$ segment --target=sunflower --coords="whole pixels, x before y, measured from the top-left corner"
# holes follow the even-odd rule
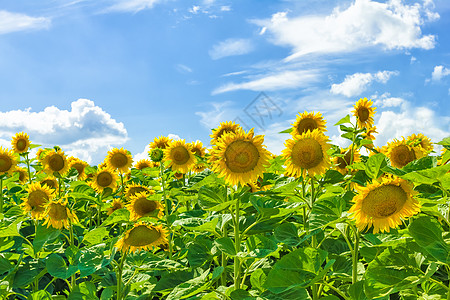
[[[354,148],[353,151],[353,159],[351,159],[351,147],[347,147],[349,148],[343,149],[341,150],[340,154],[344,155],[339,157],[334,157],[333,161],[335,166],[335,169],[341,173],[341,174],[346,175],[350,169],[346,168],[346,167],[352,163],[358,162],[361,161],[360,156],[358,149]]]
[[[130,183],[132,184],[127,185],[125,189],[125,198],[129,199],[133,196],[134,196],[138,193],[143,192],[154,193],[154,191],[150,188],[146,186],[138,184]]]
[[[138,222],[131,229],[125,232],[123,236],[114,246],[123,252],[127,253],[128,251],[133,252],[141,249],[148,250],[152,250],[155,246],[163,245],[168,243],[167,235],[167,231],[160,225],[148,225],[142,222]]]
[[[32,218],[38,220],[44,217],[45,208],[45,204],[49,202],[53,198],[53,194],[51,190],[48,186],[41,186],[40,183],[31,183],[26,189],[28,196],[21,199],[23,201],[20,205],[25,212],[30,212]]]
[[[206,153],[206,149],[203,145],[201,141],[197,140],[197,141],[191,143],[192,148],[192,152],[196,155],[202,157],[204,157]]]
[[[174,177],[178,180],[182,179],[184,175],[184,173],[179,172],[175,172],[174,175]]]
[[[395,139],[391,142],[387,144],[387,146],[383,149],[385,154],[389,159],[393,167],[402,168],[411,162],[419,158],[423,157],[423,149],[420,147],[411,147],[404,138],[400,140]]]
[[[17,158],[12,151],[2,147],[0,147],[0,175],[7,174],[11,174],[13,173],[18,162],[17,163]]]
[[[224,177],[226,182],[232,185],[240,184],[243,185],[257,180],[258,176],[262,176],[265,169],[271,156],[270,152],[265,148],[263,135],[254,136],[253,128],[247,134],[242,128],[234,132],[225,133],[213,147],[210,159],[212,169],[218,173],[220,177]]]
[[[89,182],[89,183],[93,189],[97,191],[98,193],[102,193],[103,192],[105,188],[110,188],[114,191],[116,189],[117,185],[118,176],[116,172],[109,170],[111,169],[105,168],[107,169],[101,169],[97,170],[97,172],[94,176],[92,181]]]
[[[58,182],[54,176],[48,176],[41,180],[40,181],[40,185],[43,186],[48,186],[48,187],[57,191],[59,187],[59,186]]]
[[[24,168],[20,167],[18,167],[16,165],[15,172],[19,173],[19,182],[23,183],[22,184],[26,183],[29,179],[28,171]]]
[[[69,157],[68,161],[69,167],[69,168],[73,168],[77,170],[78,173],[77,178],[80,181],[86,180],[88,176],[87,175],[85,172],[85,168],[89,166],[88,163],[85,162],[77,158],[73,157]]]
[[[316,113],[312,112],[309,113],[305,111],[305,112],[301,114],[299,113],[297,117],[295,122],[292,124],[293,128],[291,134],[295,136],[296,135],[300,135],[307,131],[311,131],[315,129],[317,129],[322,132],[328,131],[326,129],[326,122],[323,118],[320,112]]]
[[[192,168],[192,171],[196,173],[199,173],[203,171],[207,168],[207,165],[206,164],[201,162],[197,162]]]
[[[154,163],[158,163],[161,162],[164,156],[164,152],[163,150],[159,148],[154,148],[156,149],[151,149],[148,153],[148,154],[150,158]]]
[[[62,198],[56,201],[49,201],[45,206],[45,210],[44,214],[46,219],[43,225],[47,224],[47,227],[52,226],[53,228],[60,229],[64,228],[69,229],[69,225],[78,222],[78,219],[75,213],[71,212],[68,206],[68,202],[67,198]]]
[[[166,149],[171,141],[171,139],[167,137],[163,136],[158,136],[160,137],[155,137],[153,141],[149,145],[151,150],[158,148],[163,150]]]
[[[47,151],[51,151],[49,149],[45,149],[39,148],[36,153],[36,159],[42,164],[44,160],[45,154],[46,156]]]
[[[44,167],[44,172],[48,174],[54,174],[52,173],[57,172],[61,175],[65,174],[69,169],[69,167],[66,156],[65,156],[63,151],[59,150],[55,151],[50,150],[45,152],[45,155],[42,162]]]
[[[353,215],[351,216],[355,221],[357,226],[361,231],[372,226],[374,227],[373,232],[389,232],[390,228],[394,228],[402,224],[401,220],[412,216],[420,211],[420,203],[412,197],[417,194],[413,189],[412,185],[405,180],[398,178],[394,178],[390,177],[383,177],[381,182],[375,181],[365,187],[357,187],[358,194],[353,199],[354,204],[349,211]]]
[[[131,202],[127,206],[127,208],[130,212],[130,220],[135,221],[142,217],[149,216],[160,218],[164,216],[163,207],[158,201],[147,199],[151,194],[147,192],[141,192],[134,195],[130,197]]]
[[[242,129],[240,125],[230,121],[226,122],[221,122],[217,129],[213,129],[213,133],[209,136],[212,138],[211,145],[215,145],[224,134],[229,133],[235,133],[240,129]]]
[[[286,159],[286,170],[289,175],[294,176],[304,176],[307,170],[309,175],[313,176],[316,174],[323,174],[330,166],[330,160],[327,151],[331,146],[327,142],[329,138],[317,129],[305,132],[301,135],[294,136],[293,139],[286,140],[285,145],[286,148],[282,151],[282,157]]]
[[[142,159],[136,162],[134,167],[139,170],[141,170],[147,168],[151,168],[155,166],[155,164],[151,161],[148,159]]]
[[[119,209],[124,208],[124,205],[120,199],[114,199],[112,203],[111,202],[111,206],[108,210],[107,214],[110,215],[115,211]]]
[[[429,152],[433,151],[433,146],[430,138],[429,138],[421,133],[417,134],[413,134],[408,137],[407,140],[413,144],[412,146],[418,146],[422,147],[424,153],[431,153]]]
[[[373,103],[373,101],[366,98],[362,98],[358,100],[354,106],[354,110],[352,111],[353,115],[357,118],[357,124],[359,128],[371,128],[373,125],[374,121],[373,117],[375,113],[376,108],[372,107]]]
[[[114,148],[109,151],[105,160],[107,166],[113,170],[117,170],[122,173],[125,173],[131,168],[133,159],[132,158],[131,154],[129,154],[127,150],[123,149]]]
[[[23,153],[27,152],[30,146],[30,144],[29,137],[27,133],[19,132],[21,133],[16,133],[15,137],[14,135],[11,142],[13,150],[16,153]]]
[[[184,140],[177,140],[171,142],[168,147],[164,151],[164,160],[168,163],[168,167],[171,167],[173,171],[178,172],[187,173],[190,169],[195,163],[195,158],[192,152],[192,148],[190,144],[186,144]]]

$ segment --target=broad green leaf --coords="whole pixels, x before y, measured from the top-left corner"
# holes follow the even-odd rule
[[[430,184],[431,185],[436,182],[442,177],[449,171],[450,171],[450,164],[445,164],[447,165],[439,166],[434,168],[423,170],[411,172],[401,176],[404,179],[406,179],[416,183]]]
[[[201,266],[207,262],[208,261],[212,259],[211,249],[212,247],[212,243],[210,240],[204,239],[197,239],[197,240],[189,245],[188,248],[187,258],[191,267],[197,267]]]
[[[358,281],[355,283],[350,285],[349,289],[348,287],[348,292],[352,300],[368,300],[368,299],[364,292],[364,281]]]
[[[220,186],[202,186],[199,191],[198,196],[198,202],[201,207],[206,210],[219,211],[224,209],[234,204],[235,201],[227,201],[227,191],[226,187]]]
[[[104,226],[105,226],[118,223],[124,223],[129,222],[130,217],[130,213],[126,208],[122,208],[117,210],[116,210],[101,224]]]
[[[15,272],[12,286],[15,288],[24,288],[30,284],[32,283],[42,270],[41,268],[38,268],[36,264],[25,264],[18,268],[17,272]]]
[[[290,223],[283,223],[275,228],[274,233],[275,238],[279,241],[284,243],[287,245],[292,246],[296,246],[299,244],[300,240],[297,227],[294,224]]]
[[[346,208],[346,201],[341,197],[336,196],[331,198],[321,199],[314,203],[313,208],[312,208],[309,221],[310,229],[313,230],[333,224],[335,222],[340,222],[342,213]]]
[[[102,292],[100,299],[101,300],[109,300],[113,298],[114,294],[114,289],[110,287],[106,287]]]
[[[251,274],[250,278],[250,282],[253,288],[255,288],[261,291],[265,290],[265,288],[263,288],[263,285],[267,277],[267,276],[262,269],[257,269]]]
[[[19,232],[19,230],[23,221],[23,219],[22,218],[18,218],[18,219],[8,225],[4,227],[0,227],[0,238],[3,237],[21,236]]]
[[[366,163],[366,167],[365,171],[367,175],[368,176],[373,179],[377,179],[379,177],[384,173],[381,169],[387,165],[386,159],[385,155],[381,153],[377,153],[369,158]]]
[[[429,217],[420,217],[412,221],[408,228],[410,234],[414,239],[418,245],[422,247],[427,253],[437,260],[444,263],[450,263],[449,252],[450,249],[445,242],[442,236],[443,232],[441,227],[437,223],[435,220]]]
[[[30,300],[52,300],[52,296],[49,292],[42,290],[35,292],[29,295],[27,299]]]
[[[260,295],[264,298],[262,299],[273,300],[301,300],[299,299],[306,300],[310,300],[311,298],[308,293],[306,289],[302,288],[293,288],[284,292],[276,294],[277,293],[273,293],[270,291],[266,291]]]
[[[221,251],[230,256],[234,256],[236,255],[235,244],[233,240],[231,238],[227,237],[222,237],[224,238],[221,238],[214,240],[214,243]]]
[[[82,250],[80,256],[78,260],[78,268],[80,271],[80,278],[86,277],[93,274],[100,269],[101,269],[103,261],[104,256],[103,251],[103,247],[97,246],[99,247],[93,247],[86,250]]]
[[[441,141],[436,144],[438,144],[443,146],[447,148],[448,150],[450,147],[450,137],[447,137],[445,138]]]
[[[211,280],[213,282],[219,278],[220,278],[220,277],[224,271],[224,267],[220,266],[218,267],[216,267],[213,272]]]
[[[95,284],[91,282],[85,281],[74,287],[72,291],[69,295],[67,299],[68,300],[98,300],[98,298],[96,295],[96,288]]]
[[[252,296],[251,295],[248,291],[242,289],[238,289],[233,291],[230,293],[230,298],[233,300],[255,300],[256,298]]]
[[[335,124],[333,125],[336,126],[343,124],[350,123],[350,115],[346,115],[345,117],[340,120]]]
[[[59,236],[61,230],[57,229],[56,229],[51,226],[49,227],[40,224],[37,226],[37,230],[35,238],[33,241],[33,249],[35,253],[39,252],[47,241],[55,239]]]
[[[3,274],[8,273],[14,269],[14,265],[7,259],[2,256],[0,256],[0,278]]]
[[[282,133],[291,133],[293,130],[293,128],[289,128],[287,129],[286,129],[282,131],[278,132],[281,134]]]
[[[417,171],[427,169],[429,169],[437,166],[437,160],[436,156],[426,156],[424,157],[413,161],[409,163],[405,166],[403,168],[404,171],[409,172]]]
[[[182,283],[175,287],[170,294],[165,298],[168,300],[176,300],[188,298],[201,292],[207,289],[209,284],[206,280],[209,273],[209,269],[197,277]]]
[[[98,227],[94,229],[86,233],[86,234],[83,239],[83,243],[86,243],[92,245],[98,244],[102,242],[104,238],[108,236],[109,234],[109,230],[105,227]]]
[[[47,257],[46,262],[46,266],[49,274],[55,277],[63,279],[67,279],[68,278],[78,270],[79,269],[75,266],[71,266],[67,267],[66,263],[63,258],[59,255],[55,253],[52,253],[51,255]]]
[[[261,234],[251,235],[246,241],[247,247],[247,257],[263,258],[270,255],[275,252],[278,248],[277,243],[272,239]]]

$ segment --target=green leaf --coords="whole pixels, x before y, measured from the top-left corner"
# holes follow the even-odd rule
[[[437,223],[435,220],[429,217],[420,217],[411,222],[408,228],[410,234],[414,239],[418,245],[422,247],[427,253],[437,260],[444,263],[450,263],[449,254],[449,248],[445,242],[442,236],[443,232],[441,227]]]
[[[130,217],[130,213],[126,208],[123,208],[116,210],[101,224],[104,226],[120,223],[125,223],[129,222]]]
[[[0,256],[0,278],[3,273],[8,273],[14,269],[14,265],[7,259],[2,256]]]
[[[364,292],[364,281],[357,281],[357,282],[351,285],[350,286],[348,290],[349,296],[350,294],[351,299],[356,300],[368,300]]]
[[[291,289],[281,293],[276,294],[271,292],[272,291],[266,291],[260,295],[264,298],[262,299],[273,300],[301,300],[299,299],[306,300],[310,300],[311,298],[308,293],[306,289],[302,288],[293,288]]]
[[[228,237],[225,237],[221,238],[214,240],[214,244],[223,252],[228,255],[233,257],[234,256],[236,255],[235,245],[232,239]]]
[[[91,282],[85,281],[74,287],[74,288],[67,299],[68,300],[80,300],[78,299],[87,300],[98,300],[98,298],[96,295],[96,288],[95,284]]]
[[[381,153],[379,153],[369,157],[369,158],[366,163],[366,167],[365,171],[367,175],[368,176],[373,179],[376,179],[380,177],[383,173],[382,168],[386,166],[387,164],[385,155]]]
[[[216,267],[213,272],[211,280],[213,282],[219,278],[222,274],[224,271],[224,267],[220,266],[218,267]]]
[[[35,292],[28,296],[27,299],[32,300],[52,300],[52,296],[49,292],[42,290]]]
[[[69,266],[69,269],[66,265],[66,263],[63,258],[59,255],[55,253],[52,253],[47,257],[46,264],[47,269],[49,274],[55,277],[63,279],[67,279],[68,278],[78,270],[79,269],[75,266]]]
[[[251,294],[247,291],[242,289],[238,289],[233,291],[230,293],[230,298],[233,300],[252,300],[257,298],[251,296]]]
[[[22,218],[18,218],[18,219],[11,223],[5,227],[1,227],[0,230],[0,237],[6,237],[17,236],[21,236],[19,232],[23,219]]]
[[[97,271],[102,267],[104,255],[103,252],[103,245],[97,245],[99,246],[92,247],[88,249],[80,251],[82,252],[78,260],[78,268],[80,271],[80,277],[82,278],[91,275]]]
[[[84,236],[83,241],[85,243],[92,245],[98,244],[102,242],[104,238],[108,236],[109,235],[109,231],[107,228],[103,227],[98,227],[90,231]]]
[[[267,276],[262,269],[257,269],[251,274],[250,278],[250,282],[253,288],[255,288],[261,291],[265,290],[265,288],[263,288],[263,285],[267,277]]]
[[[437,157],[435,156],[427,156],[416,160],[415,160],[409,163],[405,166],[403,168],[404,171],[409,172],[417,171],[427,169],[429,169],[437,166]]]
[[[450,172],[450,164],[445,164],[447,165],[439,166],[434,168],[423,170],[411,172],[400,177],[409,180],[415,183],[419,183],[428,184],[432,185],[433,183],[438,182],[440,178],[444,176],[449,170]]]
[[[346,115],[345,117],[340,120],[335,124],[333,125],[336,126],[343,124],[350,123],[350,115]]]
[[[444,147],[449,148],[450,146],[450,137],[447,137],[445,138],[441,141],[436,144],[438,144],[444,146]]]
[[[313,207],[311,211],[309,223],[310,223],[310,229],[313,230],[327,226],[341,220],[341,216],[346,207],[346,201],[342,197],[336,196],[329,198],[321,199],[314,203]]]
[[[110,287],[106,287],[102,292],[100,299],[101,300],[109,300],[113,298],[114,294],[114,289]]]
[[[207,270],[203,273],[197,277],[182,283],[175,287],[171,293],[167,296],[166,300],[176,300],[188,298],[201,292],[207,289],[209,284],[206,280],[210,270]]]
[[[300,240],[297,227],[294,224],[290,223],[283,223],[275,228],[274,233],[275,238],[279,241],[284,243],[289,246],[296,246],[299,244]]]
[[[293,130],[293,128],[289,128],[287,129],[286,129],[282,131],[278,132],[281,134],[282,133],[291,133]]]
[[[218,185],[220,186],[202,186],[199,191],[198,196],[198,202],[201,208],[207,210],[214,211],[218,212],[234,204],[236,201],[227,201],[227,191],[226,187]]]
[[[197,240],[188,246],[188,249],[187,258],[191,267],[198,267],[203,265],[204,264],[208,261],[212,259],[211,249],[212,247],[212,243],[210,240],[204,239],[197,239]]]
[[[38,253],[42,248],[47,241],[55,239],[59,236],[60,232],[60,230],[52,227],[47,227],[40,224],[37,226],[37,230],[35,238],[33,241],[33,247],[34,253]]]

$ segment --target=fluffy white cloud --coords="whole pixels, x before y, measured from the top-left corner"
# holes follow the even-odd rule
[[[246,82],[238,83],[228,83],[217,88],[212,93],[213,95],[231,91],[240,90],[267,91],[271,91],[283,89],[303,88],[314,82],[318,81],[320,74],[319,70],[313,70],[288,70],[262,76]]]
[[[95,105],[93,101],[85,99],[80,99],[71,103],[71,110],[62,110],[54,106],[46,107],[43,111],[37,112],[32,112],[30,108],[23,110],[16,110],[5,112],[0,112],[0,139],[8,142],[15,133],[23,131],[29,134],[32,143],[41,145],[45,147],[52,147],[56,145],[60,146],[68,155],[73,155],[90,163],[98,163],[102,161],[108,151],[113,145],[122,146],[128,139],[126,130],[123,123],[118,122],[114,119],[100,107]]]
[[[450,75],[450,69],[447,68],[441,65],[437,65],[439,66],[435,66],[433,71],[432,74],[432,78],[431,76],[432,81],[436,82],[441,80],[444,77]]]
[[[155,4],[156,4],[163,1],[161,0],[117,0],[116,3],[106,9],[106,12],[133,12],[135,13],[145,9],[149,9],[153,8]]]
[[[217,44],[213,45],[212,49],[209,52],[210,57],[215,60],[225,57],[231,56],[242,55],[249,53],[253,51],[254,47],[250,40],[246,39],[227,39],[227,40],[220,42]]]
[[[46,17],[32,17],[24,14],[16,13],[9,12],[4,10],[0,10],[0,34],[35,29],[45,29],[49,27],[51,23],[51,19]]]
[[[347,75],[342,83],[338,84],[333,84],[330,91],[334,94],[340,94],[349,97],[355,96],[360,94],[367,89],[370,84],[374,81],[385,83],[389,80],[391,76],[400,74],[396,71],[380,71],[376,73],[356,73],[351,75]]]
[[[229,121],[235,119],[238,114],[238,112],[231,108],[233,102],[229,101],[223,102],[216,102],[210,103],[211,109],[207,111],[195,112],[196,115],[200,116],[200,123],[204,126],[209,130],[218,126],[220,122]]]
[[[400,0],[391,0],[384,3],[368,0],[355,0],[351,5],[344,9],[336,7],[330,15],[309,15],[289,18],[286,12],[275,13],[270,20],[254,20],[253,22],[262,27],[264,32],[270,31],[272,42],[278,45],[293,47],[293,53],[288,60],[312,53],[324,54],[329,53],[340,53],[351,52],[373,46],[380,46],[386,49],[409,49],[413,48],[432,49],[435,44],[435,35],[422,35],[421,26],[426,21],[432,21],[437,19],[439,15],[430,11],[430,5],[417,3],[410,5],[405,4]]]

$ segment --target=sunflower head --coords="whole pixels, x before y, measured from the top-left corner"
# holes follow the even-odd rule
[[[127,185],[125,189],[125,198],[127,199],[131,199],[131,197],[136,195],[137,193],[146,192],[150,193],[154,193],[154,191],[148,187],[143,185],[131,183],[132,184]]]
[[[387,147],[383,148],[385,154],[389,159],[393,167],[402,168],[411,162],[423,156],[420,147],[411,147],[404,138],[401,140],[394,139],[392,142],[388,143]]]
[[[46,152],[50,150],[48,149],[39,148],[36,153],[36,158],[39,162],[43,163]]]
[[[45,155],[43,159],[44,172],[48,174],[52,174],[55,172],[59,173],[60,175],[64,175],[69,169],[69,167],[67,159],[63,151],[59,150],[55,151],[50,150],[45,152]]]
[[[422,148],[425,155],[433,151],[433,145],[430,138],[429,138],[421,133],[417,134],[414,134],[410,135],[407,139],[412,147],[420,147]]]
[[[185,140],[177,140],[171,142],[168,147],[164,151],[164,160],[168,163],[168,167],[171,167],[173,171],[178,172],[184,173],[188,173],[190,169],[195,163],[195,158],[190,144],[185,143]]]
[[[252,128],[247,134],[242,128],[234,133],[230,132],[223,135],[213,147],[210,158],[210,162],[212,169],[218,173],[220,177],[224,177],[226,182],[232,185],[239,184],[244,185],[257,180],[258,176],[262,176],[265,169],[271,156],[270,152],[263,146],[264,138],[262,135],[255,136]]]
[[[236,122],[229,121],[227,122],[221,122],[217,129],[213,129],[213,133],[209,136],[212,138],[211,145],[215,145],[224,134],[229,133],[235,133],[239,130],[242,129],[240,125],[235,123]]]
[[[324,174],[329,167],[331,166],[329,157],[327,153],[328,150],[331,146],[327,143],[329,138],[320,131],[316,129],[316,130],[306,132],[301,135],[294,136],[293,139],[286,140],[285,145],[286,148],[282,151],[282,157],[286,159],[286,170],[289,175],[298,177],[303,176],[307,173],[312,176],[316,174]]]
[[[59,186],[57,179],[53,176],[51,175],[46,177],[39,181],[41,186],[46,186],[53,190],[58,190]]]
[[[206,163],[201,162],[198,162],[192,167],[192,171],[196,173],[199,173],[205,170],[207,167]]]
[[[28,171],[25,169],[21,167],[18,167],[16,166],[15,172],[19,173],[19,182],[21,182],[23,184],[27,182],[29,178]]]
[[[113,170],[117,170],[122,173],[127,173],[131,167],[133,159],[132,158],[131,154],[126,150],[122,148],[121,149],[115,148],[114,148],[109,151],[105,160],[106,163],[109,168]]]
[[[160,136],[154,138],[153,142],[150,143],[150,149],[152,150],[158,148],[163,150],[166,149],[171,141],[170,137]]]
[[[154,167],[154,163],[148,159],[142,159],[136,162],[134,167],[139,170],[142,170],[146,168],[150,168]]]
[[[88,163],[85,162],[77,158],[73,157],[69,157],[68,160],[69,168],[73,168],[77,170],[78,173],[77,178],[77,179],[81,181],[87,179],[88,176],[87,175],[85,172],[85,168],[89,166]]]
[[[349,211],[357,226],[361,231],[372,226],[374,227],[373,232],[389,232],[390,228],[394,228],[402,224],[402,219],[406,219],[420,211],[420,203],[413,197],[416,193],[413,189],[412,185],[405,180],[388,176],[390,177],[382,177],[382,182],[374,181],[365,187],[357,187],[357,193],[353,200],[354,204]]]
[[[353,115],[357,118],[357,124],[359,128],[369,128],[373,127],[374,119],[373,119],[375,112],[376,108],[371,106],[373,106],[373,101],[366,98],[362,98],[358,100],[354,106],[354,110],[352,111]]]
[[[11,174],[13,173],[18,162],[16,156],[12,151],[2,147],[0,147],[0,175],[7,174]]]
[[[21,133],[16,133],[15,137],[14,135],[11,142],[13,151],[16,153],[23,153],[27,152],[30,146],[30,143],[28,134],[23,132],[19,132]]]
[[[163,207],[158,201],[154,200],[148,199],[151,194],[147,192],[141,192],[134,195],[130,197],[131,202],[127,206],[127,208],[130,212],[130,220],[134,221],[140,218],[150,216],[160,218],[164,216]]]
[[[202,142],[198,140],[196,141],[191,143],[192,148],[192,152],[196,155],[200,157],[204,157],[206,153],[206,148],[204,148]]]
[[[75,213],[71,212],[68,206],[68,201],[65,197],[55,201],[49,201],[45,206],[45,211],[44,213],[45,217],[45,221],[43,225],[47,224],[47,227],[52,226],[53,228],[60,229],[64,228],[69,229],[70,224],[77,223],[78,219]]]
[[[120,199],[114,199],[112,203],[111,202],[111,206],[108,210],[107,214],[110,215],[115,211],[119,209],[124,208],[124,204],[122,203]]]
[[[162,161],[164,157],[164,151],[160,148],[154,148],[149,151],[148,154],[150,158],[153,162],[158,163]]]
[[[111,188],[114,192],[115,188],[116,190],[118,177],[117,173],[107,168],[103,169],[98,169],[96,174],[94,175],[93,180],[89,182],[89,183],[93,189],[97,191],[98,193],[102,193],[106,188]]]
[[[353,160],[352,158],[351,147],[349,147],[345,149],[342,149],[340,153],[343,156],[335,157],[333,161],[335,166],[335,169],[344,175],[348,173],[350,169],[346,168],[350,164],[361,161],[360,156],[359,150],[356,148],[353,149]]]
[[[142,222],[137,222],[131,230],[126,231],[122,237],[114,246],[123,252],[134,252],[137,250],[151,250],[155,247],[162,245],[168,244],[167,231],[160,225],[148,225]]]
[[[31,183],[26,189],[27,193],[28,193],[27,197],[22,198],[22,202],[20,205],[25,212],[30,212],[32,218],[38,220],[44,218],[45,206],[48,202],[52,200],[54,194],[52,192],[50,188],[46,186],[42,186],[38,183]]]
[[[175,172],[174,175],[175,179],[179,180],[183,178],[184,174],[180,172]]]
[[[293,136],[302,134],[308,131],[313,131],[315,128],[322,132],[326,132],[326,122],[323,118],[320,112],[316,113],[312,112],[309,113],[305,111],[305,112],[301,114],[299,113],[295,121],[292,125],[293,129],[291,133]]]

